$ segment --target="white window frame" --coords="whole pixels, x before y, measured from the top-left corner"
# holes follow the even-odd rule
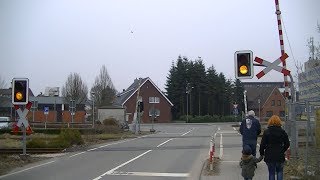
[[[160,103],[160,98],[158,97],[149,97],[149,103],[152,104],[156,103]]]
[[[156,113],[155,112],[157,118],[158,117],[160,116],[160,110],[159,109],[155,109]],[[149,117],[152,117],[152,109],[150,109],[149,112]]]
[[[149,97],[149,103],[154,103],[154,97]]]

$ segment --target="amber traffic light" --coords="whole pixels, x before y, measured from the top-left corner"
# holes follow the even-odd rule
[[[29,92],[28,94],[29,86],[29,80],[26,78],[14,78],[12,81],[12,103],[15,105],[24,105],[28,103],[28,98]]]
[[[254,74],[253,71],[253,55],[252,51],[247,50],[245,51],[239,51],[235,52],[235,75],[236,79],[252,79]]]

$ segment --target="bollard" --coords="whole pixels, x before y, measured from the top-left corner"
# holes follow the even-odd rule
[[[213,142],[211,139],[210,143],[210,147],[209,156],[209,160],[211,164],[213,160],[213,151],[212,150]]]
[[[210,153],[209,151],[210,158],[209,156],[210,169],[212,172],[213,168],[214,154],[215,148],[215,144],[213,138],[210,142]]]
[[[214,142],[212,146],[212,150],[213,154],[212,152],[213,155],[212,156],[214,157],[215,150],[215,144]],[[213,157],[213,161],[214,159]]]

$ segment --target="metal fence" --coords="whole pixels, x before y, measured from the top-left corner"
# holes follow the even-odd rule
[[[320,110],[320,101],[306,101],[304,102],[296,102],[288,103],[288,117],[286,118],[285,129],[289,136],[290,142],[291,158],[302,161],[304,165],[304,175],[314,175],[317,171],[319,174],[320,160],[320,156],[319,158],[320,153],[317,151],[316,130],[317,116],[317,111]]]

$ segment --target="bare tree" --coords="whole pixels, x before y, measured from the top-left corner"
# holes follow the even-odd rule
[[[65,84],[62,88],[62,94],[65,99],[66,103],[70,102],[70,100],[75,100],[76,104],[80,104],[86,101],[87,99],[88,89],[87,85],[83,82],[79,74],[77,73],[71,73],[68,77],[68,78]]]
[[[91,89],[91,99],[93,99],[94,100],[96,105],[99,106],[107,105],[111,105],[113,102],[116,92],[115,88],[109,75],[105,66],[106,65],[103,65],[100,70],[100,74],[95,78],[95,81],[93,86]]]
[[[1,75],[0,78],[0,89],[2,89],[6,88],[7,85],[5,80]]]

